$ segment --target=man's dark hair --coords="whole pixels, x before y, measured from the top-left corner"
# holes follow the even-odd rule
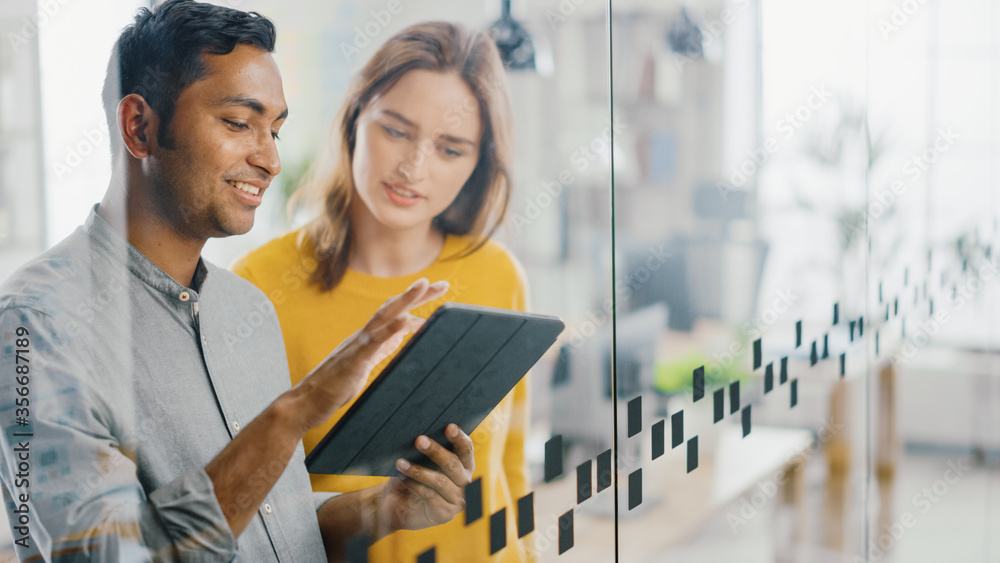
[[[133,93],[141,95],[160,118],[157,140],[160,145],[172,149],[173,139],[169,132],[177,100],[182,90],[205,76],[206,67],[201,57],[204,53],[224,55],[231,52],[240,44],[249,44],[272,53],[277,35],[273,23],[256,12],[245,12],[221,6],[187,0],[169,0],[151,10],[144,8],[139,11],[134,22],[123,30],[113,48],[103,89],[103,101],[112,141],[112,152],[117,151],[117,107],[122,98]]]

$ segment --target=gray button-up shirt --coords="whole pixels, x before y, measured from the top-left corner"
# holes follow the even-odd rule
[[[119,561],[325,561],[315,510],[330,496],[311,492],[301,443],[255,517],[238,539],[232,535],[204,468],[239,431],[290,385],[279,322],[267,297],[245,280],[200,260],[191,289],[180,285],[146,258],[92,211],[84,226],[15,273],[0,290],[0,435],[2,492],[20,559]],[[264,474],[249,478],[245,490],[263,486]],[[277,461],[262,471],[283,471]]]

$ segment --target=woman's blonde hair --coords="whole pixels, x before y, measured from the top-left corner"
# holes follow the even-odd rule
[[[446,22],[427,22],[411,26],[387,40],[353,79],[330,135],[334,145],[326,156],[331,162],[316,161],[289,203],[292,213],[299,205],[321,207],[321,214],[306,225],[304,232],[315,244],[317,265],[311,279],[327,292],[339,284],[346,272],[350,256],[352,229],[348,211],[355,194],[352,167],[359,115],[376,99],[387,92],[408,72],[419,69],[445,73],[454,71],[474,93],[483,130],[477,165],[451,205],[433,219],[433,227],[446,234],[472,235],[472,242],[461,255],[468,255],[480,248],[495,231],[506,215],[510,196],[512,137],[512,111],[505,73],[498,51],[491,38],[485,32],[471,32],[459,25]],[[461,120],[478,110],[469,103],[449,109],[446,120]]]

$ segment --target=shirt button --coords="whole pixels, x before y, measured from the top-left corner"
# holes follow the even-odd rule
[[[189,292],[185,291],[184,291],[179,294],[179,298],[180,300],[185,302],[189,300],[190,296]]]
[[[272,510],[272,509],[269,503],[265,503],[263,507],[266,514],[271,514]]]
[[[233,421],[232,423],[232,427],[235,432],[237,432],[240,430],[240,426],[238,422],[237,421]]]

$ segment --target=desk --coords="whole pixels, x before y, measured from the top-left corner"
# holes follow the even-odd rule
[[[761,512],[775,504],[793,511],[794,530],[788,540],[794,542],[801,538],[802,520],[802,468],[814,441],[812,432],[806,430],[757,427],[744,439],[739,425],[721,425],[713,452],[701,452],[698,469],[686,474],[686,447],[677,447],[655,461],[648,460],[648,451],[643,462],[643,504],[636,508],[634,515],[623,509],[618,524],[620,561],[641,562],[656,558],[694,533],[709,519],[732,507],[731,514],[739,516],[740,505],[734,505],[745,495],[762,491],[755,486],[760,482],[770,483],[755,500],[766,497],[766,502],[758,504]],[[536,532],[540,547],[541,561],[606,563],[613,554],[615,520],[593,511],[603,495],[614,495],[613,489],[609,488],[581,504],[575,510],[575,547],[559,557],[557,547],[546,545],[549,540],[542,540],[546,527],[553,519],[546,517],[547,511],[562,513],[576,504],[576,478],[571,468],[567,468],[568,475],[562,479],[536,488]],[[619,497],[626,497],[629,470],[620,469],[619,474]],[[778,554],[784,551],[784,541],[779,540]]]

